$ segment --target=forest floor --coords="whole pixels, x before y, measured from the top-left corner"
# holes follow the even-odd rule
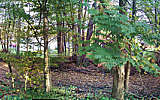
[[[76,67],[75,64],[71,63],[73,64],[63,64],[61,68],[53,70],[52,73],[52,80],[54,85],[59,86],[64,86],[68,87],[71,85],[77,87],[77,91],[76,92],[80,95],[85,96],[87,96],[83,94],[87,94],[89,91],[89,93],[98,94],[102,93],[104,95],[109,96],[111,95],[112,87],[112,78],[113,80],[111,73],[108,73],[104,74],[103,68],[99,68],[96,66],[92,64],[90,66],[86,67]],[[160,97],[160,77],[154,77],[153,75],[147,74],[142,74],[138,73],[133,67],[131,74],[129,84],[129,93],[131,94],[135,94],[139,97]]]
[[[60,68],[52,69],[52,83],[54,86],[70,88],[68,87],[73,86],[76,88],[76,91],[75,91],[78,97],[84,97],[88,94],[86,93],[97,94],[102,94],[106,96],[110,96],[111,95],[112,87],[112,77],[111,73],[104,74],[103,68],[99,68],[96,66],[92,64],[87,67],[76,67],[74,63],[66,63],[68,64],[63,63]],[[130,75],[129,88],[129,93],[135,94],[139,97],[160,97],[160,77],[154,77],[153,75],[147,74],[140,74],[137,72],[132,73],[131,77]],[[6,76],[6,72],[10,71],[9,70],[7,66],[4,62],[0,62],[0,82],[4,81],[7,82],[8,80]]]

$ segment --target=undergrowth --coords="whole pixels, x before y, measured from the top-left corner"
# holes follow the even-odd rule
[[[52,87],[51,92],[47,93],[42,89],[38,88],[29,88],[25,91],[24,92],[24,88],[18,89],[11,89],[10,87],[6,86],[0,85],[0,95],[1,99],[0,100],[24,100],[41,99],[46,99],[63,100],[116,100],[110,97],[107,97],[102,94],[98,94],[94,95],[92,93],[88,93],[88,95],[84,97],[81,97],[77,95],[76,91],[76,87],[72,86],[68,87],[70,88],[60,87],[62,88],[56,87]],[[145,100],[149,98],[143,97],[137,97],[136,95],[132,94],[125,94],[125,96],[124,100]],[[154,99],[158,100],[158,98],[151,98]]]

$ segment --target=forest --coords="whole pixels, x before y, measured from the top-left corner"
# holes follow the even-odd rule
[[[160,0],[0,0],[0,100],[22,100],[43,99],[66,100],[160,100]]]

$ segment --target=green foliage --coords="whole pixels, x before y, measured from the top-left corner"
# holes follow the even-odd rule
[[[112,6],[114,7],[108,7],[109,9],[106,8],[102,11],[93,9],[89,10],[90,14],[93,16],[94,24],[96,25],[96,29],[94,33],[96,37],[92,38],[92,41],[88,41],[90,42],[90,46],[80,48],[80,52],[81,54],[85,54],[89,53],[88,57],[92,59],[97,63],[103,63],[108,69],[112,69],[112,67],[118,66],[122,66],[128,61],[140,71],[140,65],[146,71],[148,71],[152,73],[158,73],[159,69],[158,65],[150,62],[148,60],[147,54],[144,52],[141,46],[141,42],[138,41],[143,41],[146,43],[150,45],[155,45],[154,40],[155,42],[155,37],[159,36],[155,34],[153,38],[153,33],[151,33],[151,27],[147,23],[143,21],[139,21],[135,22],[129,21],[128,17],[119,13],[119,8]],[[153,59],[155,54],[154,55],[150,52],[147,53],[152,56]],[[138,35],[141,39],[139,40]],[[97,37],[101,37],[102,38],[97,38]]]
[[[42,89],[38,88],[32,89],[33,88],[29,89],[26,89],[28,90],[24,92],[23,88],[20,92],[19,97],[22,99],[57,99],[64,100],[68,99],[66,100],[70,99],[74,99],[75,98],[74,95],[75,94],[73,90],[75,89],[71,87],[66,90],[67,89],[63,88],[53,87],[49,93],[47,93]]]
[[[50,57],[50,62],[53,63],[58,63],[67,62],[67,60],[68,62],[67,57],[61,56],[53,56],[55,57]]]
[[[121,56],[121,51],[115,46],[117,46],[116,43],[114,47],[115,47],[114,49],[112,44],[112,48],[103,48],[96,44],[93,44],[93,45],[89,47],[91,51],[88,53],[91,53],[91,55],[88,55],[89,58],[94,59],[94,62],[101,63],[101,62],[105,62],[104,66],[105,65],[108,69],[112,69],[111,68],[116,66],[120,66],[124,65],[127,61],[129,59],[121,57],[122,55]]]
[[[43,90],[45,89],[37,88],[27,88],[26,92],[25,90],[24,92],[24,88],[18,89],[20,88],[16,88],[12,89],[11,88],[7,86],[3,86],[5,85],[5,81],[4,84],[0,83],[0,97],[3,96],[1,99],[4,100],[4,99],[11,100],[20,100],[25,99],[29,100],[36,99],[51,99],[68,100],[116,100],[110,96],[107,97],[100,93],[98,94],[94,94],[89,92],[85,97],[81,97],[77,96],[76,89],[77,87],[72,86],[66,87],[52,87],[51,92],[47,93]],[[142,99],[146,99],[146,97],[139,97],[138,94],[126,94],[125,92],[125,96],[124,98],[125,100],[130,99],[134,100],[135,98],[135,100],[139,98],[139,99],[141,98]],[[156,99],[159,99],[155,97],[153,97]]]
[[[152,27],[144,21],[137,21],[133,22],[129,19],[127,15],[123,15],[118,12],[123,9],[119,7],[112,6],[105,0],[105,3],[99,4],[99,8],[95,9],[90,6],[90,1],[83,0],[84,4],[78,0],[48,0],[48,3],[46,3],[46,7],[48,11],[48,15],[47,15],[49,22],[49,32],[48,32],[51,36],[56,35],[60,32],[62,32],[63,36],[70,35],[65,39],[74,44],[79,44],[79,40],[80,34],[76,32],[74,28],[72,30],[72,26],[75,27],[80,26],[80,28],[85,30],[89,28],[86,24],[91,15],[92,18],[93,16],[94,26],[95,27],[93,36],[91,40],[84,41],[80,41],[80,43],[89,45],[79,49],[81,54],[91,54],[86,56],[93,59],[95,63],[103,63],[109,70],[116,66],[122,66],[128,61],[140,71],[140,67],[149,72],[154,74],[155,73],[159,74],[160,68],[158,65],[149,61],[151,58],[155,59],[154,53],[143,50],[139,41],[142,41],[149,45],[155,45],[159,44],[159,36],[158,32],[159,28],[154,26]],[[13,0],[1,0],[0,8],[5,11],[5,15],[2,20],[4,27],[1,33],[5,36],[7,32],[11,37],[13,36],[9,34],[13,31],[15,39],[18,33],[19,37],[24,39],[27,37],[30,38],[22,43],[27,44],[27,42],[32,43],[30,37],[42,37],[43,32],[42,31],[42,10],[44,9],[41,4],[44,3],[40,0],[18,0],[18,2]],[[18,56],[12,54],[0,53],[0,56],[6,63],[10,63],[13,68],[17,70],[18,75],[12,75],[9,73],[6,75],[19,79],[24,79],[28,81],[30,85],[34,84],[34,88],[37,88],[37,85],[41,85],[38,87],[42,87],[41,82],[42,84],[43,78],[38,74],[42,74],[43,68],[43,59],[36,55],[42,55],[42,51],[39,52],[26,52],[22,53]],[[41,97],[54,97],[52,98],[61,97],[58,99],[64,99],[63,95],[67,95],[65,99],[71,96],[71,89],[66,92],[65,94],[63,90],[55,90],[48,94],[36,89],[28,90],[26,94],[20,94],[29,98],[33,98],[34,96]],[[154,0],[138,0],[137,7],[144,8],[144,12],[149,20],[151,20],[150,24],[154,24],[155,20],[154,18],[155,14],[152,8],[159,7],[159,1],[154,4]],[[50,57],[50,66],[58,67],[58,63],[67,62],[66,58],[59,56],[61,57]],[[25,30],[20,32],[18,30],[23,28],[23,24],[19,29],[14,27],[18,24],[14,24],[20,20],[29,22],[28,28],[24,26],[24,29],[28,29],[27,34]],[[78,17],[77,11],[83,9],[84,7],[88,7],[85,12],[90,14],[82,17],[80,20]],[[34,13],[33,17],[25,11],[25,9],[30,3],[30,12]],[[87,99],[95,98],[92,95],[88,95]],[[61,24],[64,22],[65,25],[56,26],[57,22]],[[40,22],[40,25],[35,25],[34,22]],[[100,99],[110,99],[107,97],[103,97]],[[72,41],[69,37],[74,37],[72,36],[76,36],[76,38],[72,38]],[[102,5],[108,6],[103,9]],[[33,31],[30,31],[32,25]],[[141,37],[138,41],[137,37]],[[37,33],[35,35],[35,29]],[[57,96],[57,91],[59,91],[58,94]],[[12,31],[10,26],[12,26]],[[139,5],[143,4],[143,6]],[[137,19],[140,17],[136,17]],[[158,21],[159,24],[159,18]],[[155,31],[152,30],[155,29]]]
[[[16,69],[17,73],[18,74],[14,74],[10,75],[10,73],[7,73],[8,78],[10,76],[21,80],[22,79],[28,80],[30,85],[34,84],[33,86],[35,87],[40,86],[38,87],[42,87],[42,84],[41,84],[43,80],[42,75],[39,75],[43,73],[43,59],[38,57],[36,57],[36,53],[28,52],[24,52],[26,53],[23,53],[18,57],[14,54],[0,53],[3,56],[1,56],[4,61],[9,64],[10,62],[12,69]]]

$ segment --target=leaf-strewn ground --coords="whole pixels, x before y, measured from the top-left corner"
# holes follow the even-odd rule
[[[52,84],[55,86],[61,87],[64,86],[67,88],[71,86],[71,85],[76,87],[76,92],[78,97],[84,97],[88,94],[86,93],[101,94],[108,96],[112,95],[111,94],[112,82],[112,77],[111,73],[108,73],[105,75],[102,68],[99,68],[92,64],[87,67],[76,67],[74,63],[71,63],[67,64],[63,63],[59,68],[52,69]],[[137,73],[133,74],[135,75],[131,75],[129,85],[129,93],[135,94],[138,96],[156,97],[160,97],[160,77],[155,77],[151,75],[147,74],[145,75],[141,75]],[[0,62],[0,86],[2,82],[6,82],[6,84],[9,84],[9,80],[6,76],[6,72],[10,71],[8,69],[8,68],[4,62]],[[0,90],[1,93],[3,91],[1,90]]]

